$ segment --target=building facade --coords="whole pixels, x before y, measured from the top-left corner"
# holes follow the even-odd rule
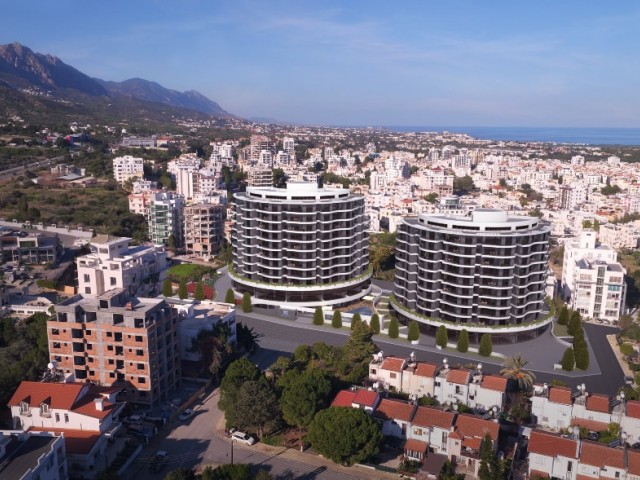
[[[183,215],[185,202],[183,196],[172,192],[157,192],[152,195],[147,204],[145,215],[147,220],[149,231],[149,237],[152,243],[162,245],[168,245],[172,237],[176,246],[182,246],[184,238],[184,220]]]
[[[117,157],[112,160],[113,170],[113,174],[116,181],[122,183],[129,179],[136,178],[141,179],[144,177],[143,158],[126,155],[127,156]]]
[[[177,311],[169,306],[163,298],[142,298],[130,297],[121,289],[114,289],[94,298],[77,295],[56,305],[56,317],[47,324],[48,345],[51,359],[56,361],[59,368],[66,373],[71,374],[79,381],[88,381],[97,385],[122,387],[125,399],[136,403],[153,404],[168,398],[180,384],[180,371]]]
[[[266,188],[248,188],[246,192],[235,194],[235,222],[232,233],[233,267],[230,273],[235,291],[251,293],[254,302],[277,306],[284,304],[300,306],[340,305],[364,297],[371,289],[368,256],[367,218],[365,214],[363,197],[351,194],[348,189],[320,189],[315,183],[288,183],[286,189]]]
[[[91,239],[89,246],[91,253],[83,256],[77,257],[76,262],[78,274],[78,292],[86,296],[98,296],[109,290],[116,288],[124,289],[129,295],[146,296],[155,296],[161,292],[162,283],[166,277],[167,260],[165,247],[160,245],[130,247],[131,238],[122,237],[113,237],[106,235],[99,235]]]
[[[465,329],[471,334],[491,333],[525,337],[546,326],[547,322],[538,322],[543,314],[547,271],[550,227],[533,217],[510,217],[505,210],[477,209],[466,217],[422,214],[418,217],[404,219],[398,231],[395,289],[391,304],[401,317],[407,320],[416,320],[427,329],[434,329],[443,324],[453,332]]]
[[[196,255],[207,258],[219,252],[224,239],[224,228],[226,217],[226,204],[202,203],[185,206],[184,215],[185,229],[184,227],[185,245],[186,253]]]

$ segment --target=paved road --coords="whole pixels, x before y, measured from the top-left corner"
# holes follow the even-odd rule
[[[238,320],[253,328],[258,333],[263,335],[260,341],[261,351],[259,364],[263,369],[279,356],[290,354],[299,345],[320,342],[338,346],[346,342],[349,331],[344,329],[338,331],[325,327],[317,327],[304,323],[292,321],[268,320],[264,317],[259,318],[255,315],[238,312]],[[590,392],[614,394],[623,383],[623,373],[606,339],[606,335],[617,332],[615,328],[586,324],[585,329],[600,368],[590,375],[573,372],[570,377],[563,372],[535,371],[538,382],[551,382],[554,378],[564,381],[572,387],[585,382]],[[446,355],[451,365],[482,361],[485,372],[496,373],[500,370],[500,360],[477,357],[473,358],[456,355],[455,350],[449,350],[444,353],[423,345],[415,346],[405,344],[380,337],[373,339],[385,353],[407,358],[412,351],[416,352],[418,360],[439,364]],[[540,343],[540,355],[545,355],[544,338]],[[509,345],[515,350],[517,346]],[[530,350],[530,355],[536,355]],[[551,337],[548,341],[554,341]]]
[[[192,468],[209,465],[217,465],[231,462],[232,445],[223,432],[224,425],[222,413],[218,409],[219,390],[215,390],[198,406],[194,407],[195,413],[188,422],[177,422],[173,424],[174,428],[166,435],[153,440],[151,445],[146,447],[139,458],[128,470],[124,476],[124,480],[161,480],[167,472],[180,467]],[[259,443],[250,447],[235,443],[233,447],[233,463],[245,463],[253,465],[256,469],[263,468],[279,479],[292,479],[343,480],[363,478],[383,479],[396,477],[355,467],[347,468],[333,464],[318,456],[289,449],[272,447]],[[160,473],[148,472],[148,462],[152,454],[159,449],[169,452],[168,462]]]

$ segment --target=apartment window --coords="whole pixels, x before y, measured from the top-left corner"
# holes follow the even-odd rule
[[[108,362],[109,365],[113,365],[114,363],[114,359],[109,359]]]
[[[113,345],[108,345],[107,348],[108,351],[113,351],[114,349]]]
[[[69,423],[69,416],[66,412],[64,415],[64,417],[65,423]]]
[[[139,363],[138,362],[137,367],[139,370],[143,370],[144,369],[144,365],[143,363]]]
[[[117,279],[114,277],[110,277],[110,285],[112,286],[116,286],[117,284]]]
[[[143,384],[147,383],[146,382],[146,378],[144,377],[138,377],[138,383]]]
[[[115,375],[112,371],[110,374],[109,372],[109,377],[112,378],[116,377],[115,376]]]
[[[135,341],[138,342],[142,342],[143,340],[142,336],[135,336]]]
[[[84,274],[83,277],[83,281],[85,282],[89,282],[90,280],[90,275],[88,274]]]
[[[60,417],[59,413],[55,413],[55,422],[60,422]]]
[[[141,349],[137,349],[136,351],[136,355],[138,356],[142,356],[144,355],[144,351]]]
[[[377,374],[377,370],[376,369],[372,369],[371,372],[372,375],[376,375]]]
[[[91,288],[89,287],[85,287],[85,294],[91,294]]]
[[[422,436],[423,434],[423,430],[420,428],[415,428],[414,430],[414,434],[418,436]]]
[[[113,335],[114,334],[110,331],[107,331],[106,334],[107,337],[112,337]]]
[[[395,379],[396,377],[396,373],[390,373],[390,377],[391,379]]]

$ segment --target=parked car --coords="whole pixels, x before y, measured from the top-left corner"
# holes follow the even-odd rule
[[[233,430],[231,433],[231,437],[232,441],[236,441],[250,446],[256,443],[255,438],[248,434],[237,430]]]
[[[634,382],[634,378],[630,376],[626,376],[625,375],[624,380],[625,385],[632,386],[633,386]]]
[[[187,408],[179,415],[178,419],[181,421],[185,421],[189,419],[194,413],[192,409]]]
[[[149,466],[149,470],[155,473],[160,472],[167,462],[168,457],[168,453],[166,451],[162,451],[158,450],[155,454],[150,461]]]
[[[122,422],[126,425],[141,425],[143,421],[143,419],[141,415],[132,415],[128,417],[126,417]]]

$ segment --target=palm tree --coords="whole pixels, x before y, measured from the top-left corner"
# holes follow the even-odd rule
[[[517,381],[520,390],[526,392],[530,390],[536,378],[534,373],[525,368],[529,362],[523,358],[520,354],[516,354],[506,359],[500,372],[503,377]]]

